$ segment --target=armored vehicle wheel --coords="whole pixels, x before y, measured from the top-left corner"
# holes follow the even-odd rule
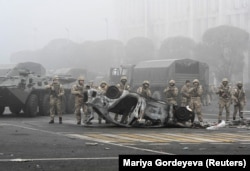
[[[1,116],[4,112],[5,108],[4,106],[0,106],[0,114]]]
[[[12,114],[19,114],[21,112],[22,108],[21,106],[16,105],[12,105],[10,106],[9,107],[9,108]]]
[[[37,115],[38,111],[37,108],[38,110],[38,99],[37,95],[33,94],[31,94],[28,99],[25,105],[25,114],[26,114],[31,117],[35,117]]]
[[[74,108],[75,102],[74,95],[71,94],[67,96],[66,105],[66,112],[70,114],[74,113]]]
[[[49,104],[50,99],[49,94],[45,94],[47,95],[44,95],[42,102],[43,103],[39,106],[40,110],[40,115],[47,116],[49,116],[50,112],[50,102]]]

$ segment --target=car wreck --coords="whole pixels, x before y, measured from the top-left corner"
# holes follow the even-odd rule
[[[97,93],[99,91],[91,91],[93,99],[86,104],[92,106],[94,112],[95,112],[104,119],[108,122],[122,127],[190,127],[194,126],[191,124],[195,118],[195,113],[188,107],[173,106],[173,114],[169,114],[167,111],[168,106],[166,102],[158,100],[152,98],[148,99],[145,98],[139,94],[134,92],[131,92],[124,90],[122,94],[116,86],[110,86],[107,91],[105,95]],[[115,121],[115,117],[118,113],[119,119]]]

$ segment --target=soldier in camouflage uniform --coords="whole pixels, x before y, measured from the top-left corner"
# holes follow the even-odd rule
[[[181,89],[181,106],[184,107],[188,106],[190,103],[190,98],[189,89],[191,88],[190,84],[190,80],[186,80],[186,81],[182,88]]]
[[[53,79],[53,83],[49,85],[46,85],[46,88],[50,90],[50,122],[49,122],[50,124],[54,123],[55,112],[56,114],[56,111],[59,117],[59,123],[62,124],[62,102],[64,93],[64,89],[62,85],[59,81],[59,77],[57,76],[56,75]]]
[[[99,94],[104,95],[105,95],[108,88],[108,85],[106,81],[102,81],[99,86],[98,89],[97,88]],[[102,121],[102,117],[98,115],[98,122],[100,125]],[[106,122],[107,124],[107,121]]]
[[[242,120],[243,118],[243,112],[242,112],[246,104],[246,98],[245,91],[244,91],[242,82],[239,81],[236,86],[233,90],[232,97],[234,103],[234,107],[233,120],[237,119],[236,118],[236,115],[239,111],[239,116]]]
[[[120,80],[120,81],[121,82],[116,85],[118,89],[119,89],[121,93],[125,90],[128,90],[129,92],[130,88],[130,87],[127,83],[127,77],[126,76],[122,76]],[[114,120],[117,121],[118,119],[118,114],[115,114]]]
[[[72,86],[71,92],[75,97],[75,112],[77,123],[79,126],[81,123],[81,109],[82,109],[85,115],[85,120],[86,121],[88,116],[86,115],[88,115],[87,108],[85,102],[86,99],[84,99],[84,92],[86,92],[87,91],[84,85],[84,77],[82,76],[81,75],[78,79],[76,84]],[[85,122],[83,122],[85,123],[87,122]]]
[[[142,84],[142,86],[141,86],[137,89],[137,93],[141,95],[145,98],[147,98],[145,99],[151,98],[152,94],[150,88],[150,82],[148,80],[144,80]],[[140,119],[143,119],[144,113],[144,112],[142,109],[140,112]]]
[[[148,80],[144,80],[142,86],[141,86],[137,89],[137,93],[142,95],[142,96],[146,98],[150,98],[152,95],[150,88],[149,89],[150,84]]]
[[[169,82],[169,86],[168,86],[163,90],[165,91],[163,91],[166,96],[166,101],[168,105],[167,108],[167,112],[169,117],[173,119],[173,106],[176,105],[177,105],[177,98],[179,90],[178,89],[175,85],[175,81],[174,80],[170,80]],[[170,112],[171,110],[171,114]]]
[[[197,114],[198,118],[199,121],[201,126],[204,126],[203,122],[203,118],[201,110],[202,104],[201,99],[203,91],[203,89],[198,79],[194,79],[193,81],[193,85],[192,88],[189,89],[190,99],[191,97],[190,103],[190,107],[195,114]]]
[[[222,120],[222,114],[224,107],[226,111],[226,121],[229,121],[230,113],[230,106],[232,102],[232,90],[230,85],[229,87],[228,80],[227,78],[223,78],[221,85],[218,87],[218,91],[215,93],[219,95],[219,109],[218,122],[219,124]]]

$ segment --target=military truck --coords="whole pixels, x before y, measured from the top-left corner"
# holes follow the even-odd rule
[[[42,65],[35,63],[31,63],[22,63],[21,66],[29,65],[29,67],[20,67],[20,64],[16,65],[19,67],[14,67],[11,72],[9,72],[4,78],[3,76],[0,85],[0,114],[2,115],[4,112],[6,107],[8,107],[12,114],[18,114],[22,111],[28,116],[33,117],[39,115],[49,115],[49,91],[45,87],[48,83],[52,81],[52,77],[46,76],[44,75],[45,71]],[[71,83],[76,81],[76,79],[63,77],[62,76],[61,81],[65,88],[65,95],[63,98],[63,110],[66,114],[66,112],[72,112],[73,105],[71,102],[71,91],[70,93],[71,87]]]
[[[160,100],[164,100],[164,96],[163,91],[166,86],[167,86],[169,81],[173,79],[176,83],[176,86],[180,89],[184,84],[186,80],[190,80],[191,82],[195,79],[199,79],[200,83],[204,88],[208,87],[209,83],[209,68],[208,64],[196,60],[190,59],[165,59],[161,60],[149,60],[140,62],[136,65],[124,65],[126,67],[116,68],[116,73],[121,74],[118,76],[116,75],[117,78],[123,75],[127,75],[128,79],[128,82],[132,88],[132,91],[136,91],[137,88],[142,85],[143,80],[149,80],[153,98],[159,99]],[[112,80],[112,74],[110,74],[110,80]],[[115,80],[116,82],[119,80]]]

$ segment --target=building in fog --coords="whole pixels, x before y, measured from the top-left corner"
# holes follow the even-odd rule
[[[126,42],[133,37],[142,36],[152,39],[156,46],[159,47],[162,41],[168,37],[175,36],[184,36],[189,37],[198,42],[200,42],[203,34],[207,29],[222,25],[229,25],[238,27],[250,33],[250,0],[116,0],[117,12],[117,23],[119,31],[120,39]],[[250,83],[250,67],[244,67],[246,70],[244,77]],[[246,57],[246,63],[250,64],[250,60]]]
[[[119,33],[121,40],[125,41],[137,36],[142,36],[151,38],[158,46],[163,39],[172,36],[186,36],[192,38],[197,41],[200,41],[202,35],[207,29],[221,25],[227,25],[236,26],[250,32],[250,0],[116,0],[117,18],[119,29]]]

